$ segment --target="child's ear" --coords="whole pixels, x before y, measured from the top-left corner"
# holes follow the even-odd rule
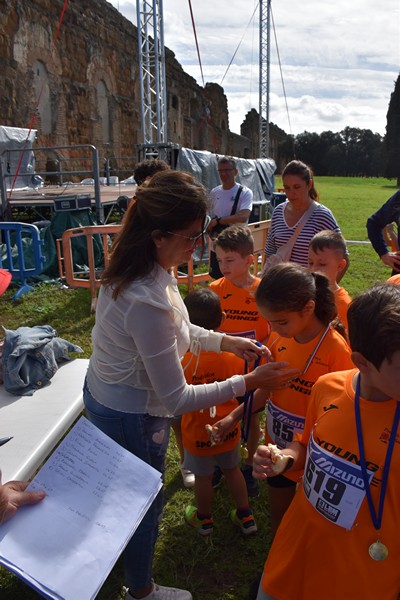
[[[359,370],[361,374],[367,375],[369,372],[371,363],[359,352],[352,352],[351,357],[352,360],[354,364]]]
[[[338,265],[337,270],[339,274],[344,270],[347,264],[347,262],[345,258],[344,258],[342,259],[341,259]]]
[[[222,311],[221,320],[220,327],[223,324],[226,318],[226,312],[224,311]]]
[[[306,304],[302,310],[303,311],[307,314],[311,314],[314,313],[315,309],[315,301],[310,299]]]

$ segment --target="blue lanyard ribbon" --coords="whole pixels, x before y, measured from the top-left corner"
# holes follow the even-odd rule
[[[365,450],[362,433],[362,429],[360,407],[360,373],[357,377],[355,399],[355,414],[360,460],[360,465],[365,489],[370,513],[376,531],[380,529],[382,520],[390,466],[398,427],[400,416],[400,402],[397,402],[392,428],[389,441],[384,464],[381,488],[379,500],[378,513],[376,513],[372,498],[366,464]]]
[[[254,393],[255,390],[247,391],[243,397],[243,403],[244,407],[241,426],[241,438],[242,442],[246,443],[248,439],[251,419],[253,405]],[[254,370],[260,365],[261,356],[257,356],[259,357],[254,361]],[[245,361],[245,366],[244,373],[247,374],[248,372],[248,363],[249,362]],[[259,346],[263,345],[258,342],[255,343]]]

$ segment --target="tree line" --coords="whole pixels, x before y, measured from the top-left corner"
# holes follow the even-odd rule
[[[391,95],[388,110],[386,132],[385,137],[368,129],[363,129],[352,127],[346,127],[340,132],[325,131],[319,134],[306,131],[296,136],[286,135],[279,145],[279,156],[286,161],[296,157],[311,165],[315,174],[331,176],[358,176],[395,178],[400,186],[400,74],[396,81],[394,91]]]

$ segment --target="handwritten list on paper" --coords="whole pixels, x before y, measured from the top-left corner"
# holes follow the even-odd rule
[[[31,483],[29,489],[45,489],[47,496],[43,502],[35,506],[22,508],[11,521],[0,527],[0,562],[35,587],[44,597],[68,600],[90,600],[94,598],[123,549],[136,529],[148,508],[161,488],[161,474],[113,441],[82,416]]]

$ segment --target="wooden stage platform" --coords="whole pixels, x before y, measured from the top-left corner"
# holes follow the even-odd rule
[[[55,208],[54,200],[67,200],[75,196],[90,196],[91,209],[96,210],[97,219],[101,222],[104,222],[104,207],[115,205],[120,197],[125,197],[132,199],[136,191],[136,185],[117,184],[108,186],[104,185],[99,185],[97,193],[94,185],[73,184],[69,183],[61,186],[49,185],[35,189],[31,188],[17,189],[12,192],[8,191],[5,206],[3,205],[3,214],[6,209],[33,208],[40,214],[40,208]]]

